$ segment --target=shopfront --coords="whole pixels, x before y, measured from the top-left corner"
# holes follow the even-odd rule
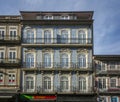
[[[55,96],[57,95],[33,95],[21,94],[22,95],[18,95],[20,96],[19,99],[20,102],[56,102],[57,97]]]

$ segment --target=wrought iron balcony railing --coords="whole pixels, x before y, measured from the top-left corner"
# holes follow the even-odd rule
[[[4,43],[7,42],[5,43],[11,42],[15,42],[13,43],[20,42],[21,39],[20,36],[16,35],[16,36],[5,35],[1,37],[0,38],[0,43]]]
[[[23,62],[23,63],[22,67],[25,68],[37,68],[38,70],[47,69],[51,69],[49,68],[57,70],[58,69],[62,69],[60,70],[65,69],[78,69],[81,70],[79,69],[84,70],[82,69],[87,70],[92,70],[92,63],[91,62],[87,63],[83,63],[75,62],[77,63],[71,62],[60,62],[62,63],[54,62]]]
[[[15,59],[7,58],[1,58],[0,61],[0,66],[6,66],[7,64],[7,66],[11,65],[15,65],[20,64],[20,59],[16,58]]]
[[[56,86],[58,87],[51,86],[46,88],[43,86],[44,87],[38,86],[29,86],[31,87],[27,86],[23,86],[22,88],[22,92],[32,92],[45,93],[57,93],[55,92],[62,93],[80,93],[85,94],[90,93],[94,93],[91,87],[85,86],[89,88],[88,89],[84,88],[85,89],[80,89],[77,85],[76,87],[74,86],[69,86],[66,88],[60,87],[62,86]]]
[[[23,43],[28,44],[92,44],[92,39],[90,38],[24,38],[22,39]]]

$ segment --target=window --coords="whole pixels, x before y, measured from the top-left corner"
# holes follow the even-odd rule
[[[4,56],[4,50],[0,50],[0,62],[3,62]]]
[[[82,77],[79,77],[79,86],[78,84],[79,88],[79,91],[86,91],[86,79]]]
[[[106,83],[106,78],[99,78],[98,81],[98,88],[101,89],[106,89],[107,87],[106,88],[107,81]]]
[[[67,67],[69,67],[69,63],[68,60],[69,62],[68,54],[62,54],[61,59],[61,66],[62,68]]]
[[[10,37],[10,40],[16,40],[17,38],[17,29],[10,29],[9,33]]]
[[[51,31],[49,30],[45,30],[44,33],[44,42],[47,43],[51,43]]]
[[[51,67],[51,55],[52,54],[46,53],[44,55],[44,67],[47,68]]]
[[[68,43],[68,30],[62,30],[61,33],[61,43]]]
[[[83,68],[86,67],[86,55],[82,54],[78,55],[78,66],[79,68]]]
[[[3,85],[4,81],[4,78],[3,73],[0,73],[0,85]]]
[[[51,89],[51,78],[49,77],[44,77],[44,90],[46,91],[50,91]]]
[[[16,62],[16,51],[14,50],[10,50],[9,53],[9,62],[14,63],[12,62]]]
[[[34,68],[35,66],[35,54],[33,53],[30,53],[26,54],[26,67],[29,68]]]
[[[116,88],[116,86],[117,80],[112,78],[111,80],[110,78],[110,87],[112,88]]]
[[[109,63],[110,65],[110,70],[115,70],[115,62],[111,62]]]
[[[83,44],[87,43],[86,42],[86,34],[84,30],[79,30],[78,33],[78,43]]]
[[[0,28],[0,40],[4,40],[5,32],[5,28]]]
[[[26,87],[25,88],[27,92],[33,92],[34,90],[34,77],[30,76],[26,76]]]
[[[111,102],[119,102],[119,101],[118,97],[111,97]]]
[[[14,73],[9,73],[8,76],[8,84],[11,85],[15,85],[16,83],[16,74]]]
[[[27,29],[27,39],[25,39],[26,41],[24,42],[30,43],[34,43],[35,39],[34,37],[34,33],[32,29]]]
[[[51,15],[45,15],[43,18],[46,20],[52,20],[53,18],[53,16]]]
[[[60,80],[60,88],[62,91],[66,91],[70,88],[69,87],[68,77],[64,76],[62,76]]]
[[[67,15],[64,15],[60,17],[62,18],[60,19],[65,20],[69,20],[71,18]]]

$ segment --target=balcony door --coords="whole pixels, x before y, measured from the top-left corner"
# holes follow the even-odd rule
[[[44,43],[49,43],[47,44],[51,43],[51,38],[52,40],[51,35],[51,31],[49,30],[45,30],[44,33]]]
[[[61,33],[61,43],[68,43],[68,31],[66,30],[62,30]]]
[[[51,54],[47,53],[45,53],[44,56],[44,67],[46,68],[50,68],[51,66]]]
[[[44,91],[51,91],[52,87],[51,86],[51,78],[49,77],[44,77]]]
[[[27,33],[27,43],[34,43],[35,39],[34,36],[34,32],[32,30],[28,30]]]
[[[3,29],[0,29],[0,40],[4,40],[5,32]]]
[[[34,53],[28,53],[26,56],[26,66],[24,67],[30,68],[34,68],[35,66],[35,57]]]
[[[4,56],[4,51],[0,51],[0,62],[3,62]]]
[[[68,91],[69,89],[69,84],[68,77],[63,76],[62,78],[61,76],[60,83],[60,87],[61,91]]]
[[[17,40],[17,30],[10,30],[10,40]]]
[[[16,62],[16,51],[9,51],[9,57],[8,61],[11,62]]]
[[[86,66],[86,55],[82,54],[81,53],[78,57],[78,67],[81,68],[85,68]]]
[[[78,33],[78,42],[81,44],[85,44],[86,42],[86,35],[84,30],[80,30]]]
[[[62,54],[61,59],[61,67],[64,68],[68,68],[69,66],[69,61],[68,63],[69,57],[68,59],[68,54]]]
[[[82,77],[79,77],[79,91],[83,91],[82,92],[86,91],[86,79]]]
[[[30,76],[27,76],[26,79],[26,83],[25,90],[28,92],[34,92],[34,87],[35,89],[34,82],[34,77]]]

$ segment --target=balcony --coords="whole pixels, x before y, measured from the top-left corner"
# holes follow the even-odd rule
[[[69,62],[63,63],[53,62],[49,63],[51,62],[48,63],[42,62],[23,62],[23,66],[22,64],[23,70],[32,70],[47,71],[55,71],[53,70],[62,71],[74,71],[72,70],[77,71],[81,71],[85,72],[88,71],[92,71],[92,63],[84,63],[84,64]]]
[[[61,87],[60,86],[56,87],[51,86],[51,88],[47,89],[43,88],[45,87],[38,86],[34,87],[36,86],[32,86],[31,88],[26,87],[28,86],[23,86],[25,87],[22,87],[22,92],[25,93],[34,93],[47,94],[57,94],[55,93],[62,94],[74,94],[72,93],[81,94],[93,94],[94,92],[93,93],[92,88],[90,88],[87,90],[88,89],[81,90],[77,87],[70,86],[68,89],[64,89]]]
[[[0,44],[20,44],[21,43],[21,39],[20,36],[14,36],[6,35],[2,37],[0,37]]]
[[[45,38],[47,39],[43,38],[23,38],[23,40],[22,45],[25,46],[34,46],[32,47],[37,46],[41,46],[45,47],[43,46],[50,47],[48,46],[55,47],[64,47],[64,46],[68,47],[72,47],[87,46],[92,46],[92,39],[90,38],[86,38],[82,39],[78,38],[61,38],[63,39],[59,38]]]
[[[9,67],[15,67],[20,66],[21,62],[20,64],[20,59],[15,58],[17,59],[4,58],[2,59],[0,59],[0,66],[2,67],[6,67],[4,66]]]
[[[120,91],[120,86],[114,86],[116,87],[111,87],[104,89],[99,89],[99,93],[109,93],[107,94],[115,93],[119,93]]]

